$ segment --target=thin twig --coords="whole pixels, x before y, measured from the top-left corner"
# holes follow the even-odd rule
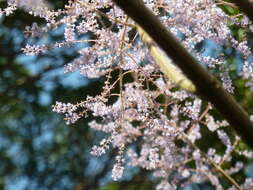
[[[232,7],[238,9],[238,6],[236,4],[222,0],[215,0],[219,3],[216,3],[216,5],[224,5]]]

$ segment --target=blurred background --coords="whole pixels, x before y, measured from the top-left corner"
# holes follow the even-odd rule
[[[66,126],[62,116],[53,112],[51,106],[57,101],[74,103],[82,100],[88,95],[96,95],[103,86],[103,78],[95,80],[89,80],[78,73],[63,74],[63,66],[75,58],[79,47],[55,49],[42,55],[34,56],[27,56],[21,53],[21,49],[28,42],[23,36],[24,27],[34,22],[43,23],[44,21],[31,16],[23,11],[19,10],[9,17],[0,16],[0,190],[99,190],[138,190],[155,189],[156,179],[153,179],[149,172],[136,168],[127,167],[122,180],[118,182],[112,182],[111,171],[114,160],[114,154],[112,150],[102,157],[97,158],[90,155],[92,145],[96,144],[103,138],[103,134],[90,129],[86,124],[93,118],[82,119],[74,125]],[[250,113],[253,107],[252,92],[244,86],[245,82],[234,75],[236,90],[236,97]],[[240,56],[235,52],[218,47],[207,41],[199,46],[205,49],[206,53],[215,51],[228,51],[230,55],[229,67],[232,74],[237,73],[239,68]],[[30,43],[41,43],[58,41],[63,38],[63,27],[50,33],[40,39],[28,39]],[[194,184],[184,189],[215,189],[207,184]],[[62,8],[67,1],[55,0],[53,4],[55,8]],[[249,177],[253,175],[251,162],[250,161],[244,171]],[[5,7],[6,2],[0,1],[0,7]],[[205,141],[199,144],[204,148]],[[239,33],[239,29],[234,29],[235,33]]]

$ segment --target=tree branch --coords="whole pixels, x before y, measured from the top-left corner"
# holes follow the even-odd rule
[[[177,85],[182,88],[190,92],[194,93],[196,90],[195,86],[192,83],[178,68],[177,66],[173,64],[170,58],[156,45],[150,37],[141,27],[137,26],[137,30],[139,33],[139,34],[143,41],[144,42],[148,45],[150,52],[150,53],[154,60],[157,65],[159,65],[161,71],[171,80]]]
[[[226,92],[218,80],[208,73],[208,71],[198,63],[198,62],[181,44],[165,27],[156,17],[144,4],[141,0],[113,0],[119,7],[125,11],[125,13],[138,23],[149,35],[157,44],[174,62],[193,83],[197,89],[197,93],[204,98],[212,103],[232,126],[235,130],[249,146],[253,149],[253,124],[250,120],[248,115],[243,109],[228,92]]]

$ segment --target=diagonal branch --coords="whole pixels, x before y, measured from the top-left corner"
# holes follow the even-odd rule
[[[209,101],[213,104],[231,125],[235,130],[249,146],[253,149],[253,124],[250,120],[248,114],[244,110],[235,100],[229,93],[225,91],[219,81],[209,74],[207,70],[201,66],[198,62],[180,43],[165,27],[156,17],[144,4],[141,0],[113,0],[119,7],[125,11],[125,13],[138,23],[149,35],[154,41],[174,62],[193,83],[197,89],[197,94]]]
[[[196,90],[195,86],[192,83],[172,62],[168,57],[153,41],[149,36],[141,27],[137,26],[137,31],[138,31],[141,38],[148,46],[150,51],[150,53],[154,60],[157,65],[159,65],[161,71],[170,79],[177,85],[182,88],[190,92],[194,93]]]

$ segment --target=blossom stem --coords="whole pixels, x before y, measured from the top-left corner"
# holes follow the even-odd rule
[[[182,138],[190,144],[194,149],[199,151],[202,156],[206,159],[206,161],[210,162],[213,167],[219,172],[232,184],[237,188],[235,189],[241,190],[242,190],[242,189],[238,183],[228,174],[224,171],[220,165],[218,165],[210,159],[209,158],[206,154],[206,153],[200,150],[198,146],[191,142],[188,137],[184,132],[181,132]]]

